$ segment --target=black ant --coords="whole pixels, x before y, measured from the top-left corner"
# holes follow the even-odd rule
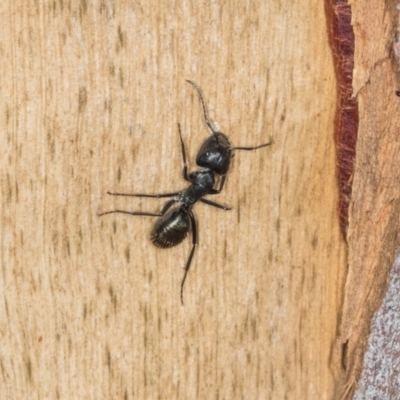
[[[159,216],[160,218],[155,223],[150,235],[150,239],[155,246],[161,248],[168,248],[173,247],[181,243],[192,229],[192,248],[185,267],[185,272],[181,284],[181,301],[183,305],[183,289],[197,242],[197,226],[195,217],[191,209],[194,204],[198,201],[225,210],[231,209],[202,197],[208,194],[219,194],[218,190],[214,189],[215,179],[214,174],[211,170],[207,168],[188,174],[187,170],[186,155],[180,127],[178,123],[183,161],[183,176],[185,180],[191,183],[188,189],[177,192],[162,194],[133,194],[115,193],[107,192],[108,194],[118,196],[148,197],[153,198],[162,198],[173,197],[173,199],[167,202],[159,213],[131,212],[123,210],[114,210],[98,214],[100,216],[112,213],[122,213],[131,215],[152,216]],[[175,203],[182,203],[182,205],[175,207],[168,211]]]
[[[196,162],[202,169],[188,175],[185,149],[179,122],[178,126],[183,162],[183,178],[191,184],[187,189],[177,192],[162,194],[144,194],[106,193],[116,196],[125,196],[159,198],[174,197],[168,201],[159,213],[133,212],[122,210],[114,210],[98,214],[100,216],[112,213],[121,213],[142,216],[156,216],[160,217],[154,225],[150,235],[151,243],[160,248],[169,248],[178,245],[187,237],[188,233],[192,230],[192,248],[185,266],[185,270],[181,285],[180,297],[183,306],[183,288],[197,244],[197,225],[195,217],[192,211],[192,206],[199,201],[223,210],[230,210],[230,208],[204,198],[207,195],[219,194],[223,188],[229,168],[230,160],[233,156],[233,150],[253,150],[270,145],[272,142],[253,147],[232,147],[226,135],[215,130],[208,119],[205,105],[201,91],[195,83],[188,80],[198,93],[201,100],[205,122],[212,132],[212,136],[205,140],[196,158]],[[215,174],[222,176],[219,188],[215,189]],[[181,204],[170,209],[176,202]]]

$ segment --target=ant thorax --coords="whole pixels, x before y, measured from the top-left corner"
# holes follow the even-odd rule
[[[174,198],[175,201],[185,204],[185,206],[190,207],[192,206],[206,195],[213,189],[215,182],[214,174],[211,170],[207,169],[203,169],[198,171],[197,171],[190,174],[189,177],[191,184],[188,188],[181,191]]]
[[[189,176],[189,180],[192,184],[198,186],[196,185],[202,186],[207,189],[211,189],[213,188],[215,183],[215,179],[214,174],[212,170],[208,168],[205,168],[198,171],[192,172]]]

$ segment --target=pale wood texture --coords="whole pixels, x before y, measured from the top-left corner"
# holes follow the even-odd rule
[[[0,398],[9,399],[308,399],[331,399],[335,383],[330,365],[344,280],[345,250],[338,226],[333,129],[336,90],[331,54],[327,38],[323,1],[293,2],[226,2],[40,1],[19,0],[1,2],[1,149],[1,286]],[[97,212],[114,209],[158,211],[163,203],[155,199],[111,198],[106,191],[159,193],[184,188],[177,124],[180,120],[192,171],[196,152],[207,134],[196,94],[184,79],[193,79],[203,90],[211,117],[236,145],[252,145],[274,139],[273,146],[251,153],[237,152],[226,187],[215,200],[233,207],[230,213],[200,204],[193,209],[199,221],[199,244],[185,288],[185,307],[180,306],[179,289],[190,241],[170,250],[157,250],[147,238],[154,219],[113,214],[98,218]]]
[[[350,213],[348,234],[349,254],[349,269],[346,280],[344,304],[337,354],[340,354],[344,368],[344,398],[351,399],[361,373],[365,347],[370,328],[371,319],[379,306],[387,287],[389,272],[399,245],[400,209],[400,171],[398,162],[400,148],[399,133],[400,119],[399,115],[400,99],[394,94],[399,88],[399,70],[392,58],[392,50],[397,13],[395,2],[385,3],[362,1],[352,1],[353,21],[355,37],[354,94],[358,97],[360,120]]]

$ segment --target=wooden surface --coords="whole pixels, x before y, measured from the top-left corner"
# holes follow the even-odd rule
[[[331,367],[331,354],[338,328],[345,269],[345,249],[338,227],[333,124],[336,97],[335,82],[323,2],[197,2],[17,1],[1,2],[1,81],[0,116],[2,156],[1,160],[0,397],[10,399],[215,399],[332,399],[335,383]],[[180,305],[179,288],[191,241],[169,250],[155,249],[148,237],[154,219],[113,214],[99,218],[96,213],[116,208],[158,212],[164,202],[154,199],[112,198],[106,191],[161,193],[184,188],[177,125],[180,121],[189,156],[190,170],[196,169],[194,158],[207,133],[196,94],[184,79],[193,79],[203,90],[212,120],[228,135],[234,145],[252,145],[274,139],[273,146],[251,153],[237,152],[225,189],[215,200],[234,208],[230,213],[200,204],[194,209],[199,225],[199,244],[185,288],[185,307]]]

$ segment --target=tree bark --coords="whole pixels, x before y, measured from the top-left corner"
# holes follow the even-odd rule
[[[52,398],[71,399],[196,399],[332,399],[341,379],[333,373],[332,354],[336,340],[346,272],[346,246],[339,227],[334,132],[336,83],[323,2],[227,2],[69,1],[17,0],[1,2],[2,56],[0,109],[1,143],[1,292],[0,397],[10,399]],[[224,132],[235,146],[251,146],[273,140],[272,146],[252,152],[237,151],[223,192],[212,200],[231,206],[233,211],[221,211],[200,203],[193,208],[199,227],[199,242],[185,286],[185,306],[180,306],[180,283],[192,240],[166,251],[153,247],[148,236],[155,218],[114,214],[98,217],[97,213],[115,209],[158,212],[164,203],[161,199],[111,197],[105,192],[162,193],[184,189],[188,184],[182,178],[182,163],[177,123],[181,125],[189,160],[189,171],[195,171],[195,155],[208,134],[197,95],[185,79],[191,79],[202,88],[211,120]],[[355,92],[363,96],[365,107],[375,100],[388,126],[396,102],[382,99],[391,81],[390,60],[383,57]],[[385,209],[385,222],[394,215],[386,200],[373,210],[377,215]],[[382,134],[386,158],[392,157],[390,137]],[[361,122],[373,137],[376,125],[364,118]],[[346,317],[342,321],[341,339],[348,339]],[[353,238],[358,228],[350,221],[349,238]],[[384,238],[393,232],[385,224],[382,228]],[[367,184],[354,174],[354,186]],[[350,259],[354,261],[356,249],[351,246]],[[357,218],[354,199],[352,219]]]
[[[400,207],[399,194],[400,175],[398,165],[398,156],[400,148],[398,137],[399,115],[399,99],[396,95],[399,85],[399,65],[393,49],[398,45],[395,36],[398,13],[395,2],[381,4],[364,1],[351,1],[355,49],[353,79],[353,94],[359,105],[359,122],[349,215],[349,223],[347,235],[348,247],[348,269],[339,338],[336,354],[342,360],[343,370],[343,387],[341,391],[341,398],[352,399],[363,369],[363,359],[370,331],[371,320],[381,303],[387,288],[389,276],[399,244],[399,215]],[[375,370],[375,377],[383,372],[380,368]],[[371,398],[366,392],[360,398],[367,399]],[[370,376],[370,385],[374,378]],[[387,377],[387,382],[394,377]]]

